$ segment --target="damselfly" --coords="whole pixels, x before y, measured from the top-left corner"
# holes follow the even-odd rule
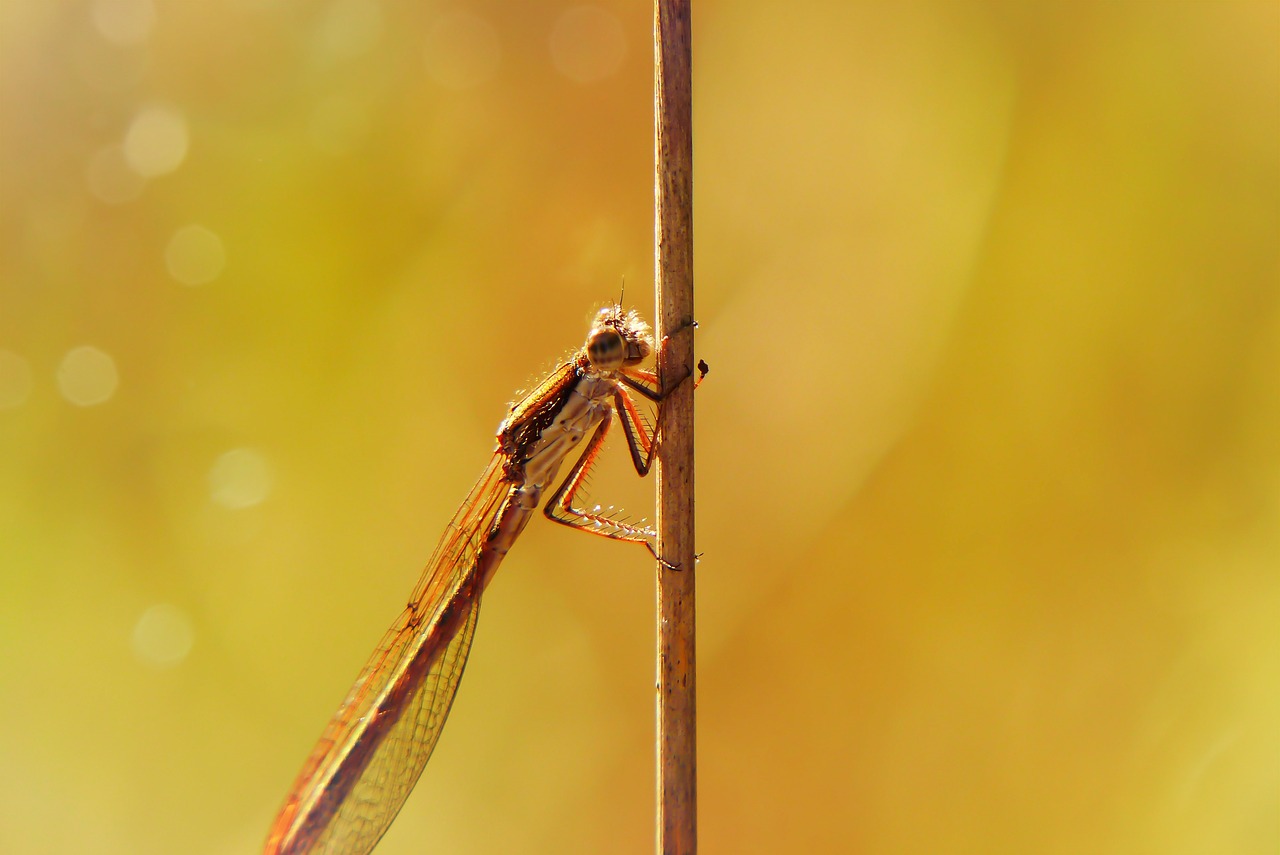
[[[567,456],[580,446],[582,453],[546,501],[543,513],[553,521],[610,538],[647,544],[656,557],[654,530],[575,506],[574,499],[598,455],[614,417],[620,419],[635,469],[642,478],[649,471],[661,432],[663,391],[655,373],[639,368],[654,348],[648,325],[633,311],[624,313],[620,305],[599,310],[583,347],[514,406],[498,429],[496,452],[446,530],[402,613],[385,635],[306,762],[268,837],[266,855],[370,852],[395,818],[429,759],[449,711],[468,656],[482,594],[504,556],[533,515]],[[651,429],[629,392],[634,392],[658,405],[658,416]]]

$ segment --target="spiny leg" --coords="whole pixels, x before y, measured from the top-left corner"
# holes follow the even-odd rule
[[[618,387],[614,393],[615,407],[621,419],[629,450],[636,471],[642,478],[648,474],[657,450],[658,440],[662,422],[662,409],[659,407],[656,425],[650,430],[631,397],[624,388]]]
[[[606,515],[576,507],[573,503],[577,493],[584,484],[592,465],[599,454],[612,419],[613,412],[609,411],[589,439],[581,456],[575,463],[564,480],[548,499],[543,512],[548,519],[576,529],[608,538],[645,544],[657,558],[653,543],[656,533],[651,529],[612,518]]]
[[[619,540],[644,543],[652,555],[669,569],[676,570],[679,566],[667,562],[658,555],[655,544],[656,534],[651,528],[638,526],[592,511],[588,511],[574,506],[574,499],[585,484],[590,470],[602,448],[613,414],[609,411],[586,444],[581,455],[544,507],[544,515],[552,521],[593,534]],[[639,475],[644,478],[650,470],[659,445],[663,418],[662,400],[692,375],[688,374],[666,391],[658,392],[656,373],[639,369],[625,369],[618,374],[623,383],[658,404],[656,424],[651,430],[626,389],[619,385],[614,394],[615,408],[621,419],[633,465]],[[698,364],[700,374],[695,383],[695,390],[708,371],[705,361]]]
[[[625,385],[638,392],[649,400],[659,404],[692,375],[690,370],[682,378],[667,389],[660,389],[660,382],[657,373],[648,369],[624,368],[618,371],[619,378]],[[695,389],[699,386],[709,371],[709,367],[705,361],[700,359],[697,364],[699,375],[694,384]]]
[[[642,478],[648,473],[659,444],[664,412],[662,402],[691,375],[686,375],[670,389],[662,392],[657,391],[657,376],[652,372],[640,369],[625,369],[619,372],[619,378],[625,386],[635,390],[658,405],[657,419],[652,429],[648,427],[647,420],[642,416],[626,388],[618,387],[614,394],[616,408],[622,420],[634,466]],[[698,366],[700,374],[694,385],[695,390],[705,377],[709,369],[704,361],[699,360]],[[653,389],[646,384],[653,383]]]

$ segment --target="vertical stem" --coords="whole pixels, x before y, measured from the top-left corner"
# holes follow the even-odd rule
[[[693,382],[684,382],[664,401],[663,436],[657,469],[658,550],[664,561],[658,564],[658,820],[657,850],[664,855],[693,855],[696,851],[695,581],[693,477]],[[664,390],[693,371],[692,158],[690,0],[655,0],[655,76],[656,246],[657,338],[664,344],[659,350],[658,371]]]

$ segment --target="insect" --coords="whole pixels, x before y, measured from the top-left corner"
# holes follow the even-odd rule
[[[615,418],[621,421],[636,472],[643,477],[650,469],[661,433],[663,391],[656,374],[638,367],[654,351],[649,326],[634,312],[613,304],[598,311],[583,347],[513,406],[498,430],[495,454],[446,529],[403,611],[386,633],[306,761],[268,836],[265,855],[357,854],[370,852],[394,820],[428,761],[454,699],[475,630],[481,596],[503,558],[536,511],[566,458],[578,447],[583,452],[545,502],[544,515],[556,522],[613,539],[643,543],[657,556],[654,530],[574,506],[574,501]],[[631,391],[659,405],[652,430],[635,404]],[[701,361],[696,386],[708,370]]]

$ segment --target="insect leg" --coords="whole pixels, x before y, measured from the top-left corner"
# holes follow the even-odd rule
[[[599,507],[589,510],[574,505],[574,501],[599,453],[612,420],[612,412],[608,411],[588,441],[581,456],[575,463],[563,481],[548,499],[543,511],[545,516],[553,521],[583,531],[601,536],[624,541],[643,543],[656,555],[653,543],[656,533],[650,528],[627,521],[613,518],[599,512]],[[646,448],[650,447],[646,433]]]

